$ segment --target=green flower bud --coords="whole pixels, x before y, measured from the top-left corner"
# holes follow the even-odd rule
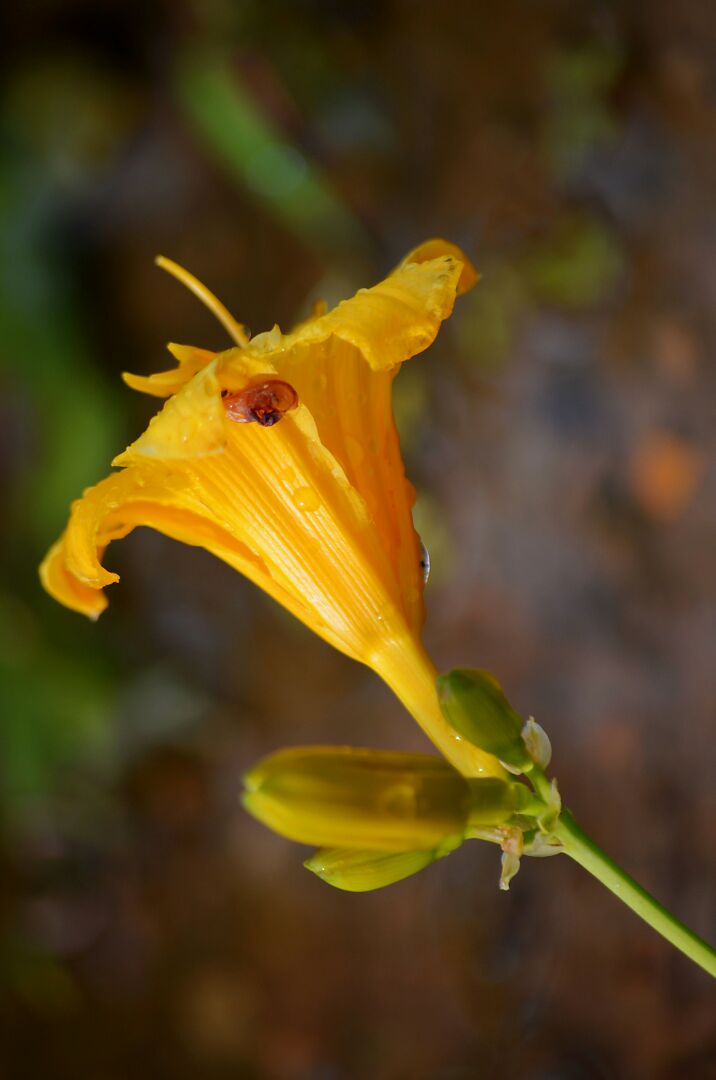
[[[328,884],[340,889],[353,892],[366,892],[384,887],[409,877],[459,847],[463,838],[459,835],[445,840],[438,848],[427,851],[390,852],[325,848],[321,849],[304,862],[304,866]]]
[[[265,758],[246,775],[243,802],[248,811],[269,827],[292,840],[319,846],[396,852],[435,849],[447,837],[465,832],[471,799],[470,785],[458,772],[442,759],[427,755],[329,747],[285,749]]]
[[[551,761],[552,751],[550,740],[546,732],[531,716],[525,724],[522,730],[522,739],[530,759],[542,769],[546,769]]]
[[[438,696],[443,713],[450,724],[458,733],[478,748],[495,756],[511,770],[521,772],[529,769],[532,763],[521,736],[523,721],[507,700],[498,681],[490,673],[480,670],[456,669],[437,678]]]

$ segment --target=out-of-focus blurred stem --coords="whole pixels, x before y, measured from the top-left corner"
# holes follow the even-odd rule
[[[333,261],[349,253],[352,260],[370,256],[371,246],[365,230],[317,165],[301,147],[293,145],[242,84],[240,73],[222,49],[195,48],[180,57],[175,69],[175,86],[180,103],[195,128],[227,170],[297,236],[320,254],[330,256]]]
[[[611,891],[649,925],[680,951],[716,979],[716,951],[671,914],[654,898],[623,870],[584,833],[569,812],[564,810],[552,833],[562,842],[565,852]]]

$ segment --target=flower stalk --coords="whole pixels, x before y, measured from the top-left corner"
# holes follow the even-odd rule
[[[549,760],[549,739],[532,718],[520,727],[520,719],[495,681],[485,672],[460,669],[438,677],[439,697],[446,717],[457,722],[465,737],[475,739],[479,746],[508,759],[506,766],[512,770],[524,753],[526,761],[520,770],[533,789],[537,805],[529,808],[521,834],[513,824],[501,830],[473,830],[472,836],[498,841],[503,849],[502,889],[518,871],[520,854],[539,856],[564,853],[586,870],[667,941],[716,979],[716,951],[657,901],[593,841],[581,828],[567,809],[563,808],[556,782],[547,777],[545,767]]]
[[[660,935],[710,975],[716,979],[716,951],[672,914],[641,886],[612,859],[582,830],[568,811],[564,809],[554,830],[554,835],[561,843],[565,853],[599,881]]]

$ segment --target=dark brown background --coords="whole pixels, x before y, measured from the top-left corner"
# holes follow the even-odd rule
[[[225,338],[192,298],[151,266],[159,250],[190,266],[256,331],[298,319],[317,295],[333,299],[381,276],[415,243],[437,233],[464,245],[485,275],[429,354],[404,368],[396,389],[408,468],[420,491],[419,524],[433,556],[427,641],[440,667],[464,663],[492,668],[521,710],[534,713],[553,736],[556,772],[573,811],[612,854],[704,936],[715,938],[714,648],[716,641],[714,354],[716,315],[716,12],[708,0],[680,2],[240,2],[118,4],[44,0],[5,15],[0,203],[0,474],[6,573],[0,594],[0,671],[3,689],[0,1076],[70,1080],[277,1078],[482,1078],[675,1080],[716,1076],[716,997],[710,983],[566,859],[527,862],[508,895],[497,893],[497,853],[474,843],[419,876],[376,895],[351,896],[328,889],[301,868],[302,851],[251,822],[236,804],[242,769],[277,746],[325,741],[405,748],[424,746],[418,731],[373,675],[334,653],[217,561],[141,530],[108,556],[123,578],[97,626],[59,609],[38,591],[35,564],[64,521],[68,503],[145,424],[153,405],[121,385],[120,370],[159,370],[168,338],[218,348]],[[226,101],[197,90],[196,70],[228,72]],[[236,114],[251,102],[259,128],[236,130]]]

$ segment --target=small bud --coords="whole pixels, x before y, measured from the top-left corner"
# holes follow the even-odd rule
[[[438,859],[448,854],[461,844],[463,837],[457,836],[445,840],[438,848],[427,851],[390,852],[325,848],[321,849],[304,862],[304,866],[328,884],[345,891],[364,892],[381,888],[402,880],[418,872]]]
[[[437,678],[438,696],[442,710],[451,726],[463,737],[483,751],[493,754],[511,771],[520,772],[530,768],[532,763],[521,737],[524,722],[507,700],[498,681],[490,673],[480,670],[456,669]]]
[[[319,846],[387,851],[429,851],[438,847],[445,838],[464,834],[470,805],[470,788],[466,780],[444,760],[428,755],[329,747],[286,749],[264,759],[245,776],[244,807],[264,824],[290,839]]]
[[[550,740],[544,729],[531,716],[525,723],[522,729],[521,736],[528,755],[533,762],[543,769],[547,768],[551,760],[552,752]]]

